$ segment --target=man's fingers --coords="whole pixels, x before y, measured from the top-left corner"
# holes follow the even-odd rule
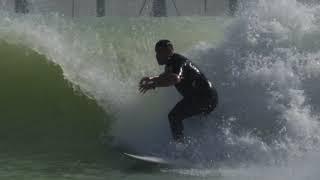
[[[141,84],[140,83],[139,88],[140,93],[144,94],[149,90],[153,88],[148,84]]]
[[[144,87],[142,91],[143,91],[143,95],[144,94],[148,91],[148,88]]]
[[[146,90],[144,89],[143,88],[140,92],[142,93],[140,94],[145,94]]]
[[[146,88],[144,87],[140,87],[139,89],[140,93],[144,94],[146,92]]]
[[[139,89],[140,93],[144,94],[150,89],[146,87],[142,87]]]
[[[143,93],[144,89],[145,88],[141,88],[139,89],[140,93]]]
[[[144,95],[148,90],[150,89],[145,89],[144,91]]]
[[[148,88],[144,85],[141,85],[140,84],[139,89],[143,89]]]

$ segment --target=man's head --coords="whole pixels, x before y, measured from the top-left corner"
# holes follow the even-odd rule
[[[172,45],[171,41],[167,40],[159,40],[156,44],[155,46],[156,58],[159,65],[163,65],[168,63],[169,57],[173,55],[174,51],[173,45]]]

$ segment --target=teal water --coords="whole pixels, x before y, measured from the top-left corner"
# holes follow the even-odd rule
[[[57,14],[32,14],[21,16],[0,10],[0,81],[2,85],[0,91],[0,179],[174,179],[221,179],[225,180],[242,179],[318,179],[319,175],[317,169],[319,157],[319,120],[320,100],[318,96],[319,64],[319,17],[317,5],[309,6],[293,0],[267,1],[259,1],[245,4],[237,17],[211,17],[125,18],[115,17],[70,19]],[[163,38],[171,39],[174,43],[177,51],[189,56],[207,75],[213,81],[219,92],[220,104],[217,110],[205,120],[200,121],[196,118],[186,121],[186,133],[198,141],[191,141],[187,159],[196,165],[192,168],[156,166],[128,159],[122,155],[117,147],[122,144],[135,151],[143,153],[153,152],[160,153],[171,151],[169,128],[167,122],[167,113],[181,97],[171,88],[158,89],[144,96],[139,95],[136,84],[143,75],[155,75],[163,70],[157,66],[154,57],[153,48],[155,41]]]

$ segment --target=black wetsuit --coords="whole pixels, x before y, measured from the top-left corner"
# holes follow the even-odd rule
[[[171,129],[174,140],[181,141],[183,138],[183,125],[182,121],[187,118],[195,115],[204,114],[208,114],[215,109],[218,103],[218,98],[217,93],[211,83],[197,67],[190,61],[185,57],[179,54],[175,54],[170,57],[169,61],[166,65],[165,70],[166,72],[178,74],[181,78],[181,81],[175,85],[175,86],[178,91],[184,98],[179,102],[176,105],[171,111],[168,116]]]

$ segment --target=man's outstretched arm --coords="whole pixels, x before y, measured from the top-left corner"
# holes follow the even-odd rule
[[[153,77],[146,77],[141,80],[139,89],[141,93],[144,93],[151,89],[153,89],[157,87],[166,87],[174,85],[180,82],[181,81],[181,77],[178,74],[165,72],[165,73],[160,74],[159,76]]]
[[[181,81],[181,77],[178,74],[174,73],[164,73],[156,77],[152,78],[152,80],[154,84],[155,87],[165,87],[172,86],[180,82]]]

